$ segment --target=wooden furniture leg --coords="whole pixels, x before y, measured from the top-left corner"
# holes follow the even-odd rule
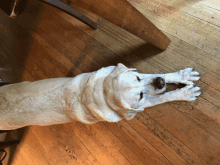
[[[9,15],[9,17],[14,18],[24,10],[26,5],[27,0],[0,0],[0,9],[2,9],[5,13]]]
[[[70,6],[66,4],[59,0],[42,0],[40,1],[45,2],[58,8],[59,9],[60,9],[73,16],[79,20],[86,24],[94,29],[97,29],[98,27],[99,26],[83,14],[80,12],[76,10]]]
[[[91,20],[79,11],[76,10],[70,6],[64,3],[59,0],[42,0],[40,1],[45,2],[64,11],[69,14],[78,19],[81,21],[94,29],[97,29],[98,27],[98,25]],[[14,18],[20,14],[21,14],[23,10],[24,10],[26,6],[27,0],[0,0],[0,9],[2,9],[5,13],[9,15],[9,17]]]
[[[72,5],[76,4],[85,9],[92,12],[101,17],[111,22],[144,40],[151,43],[157,47],[163,50],[167,48],[170,43],[170,39],[163,33],[152,23],[126,0],[61,0],[69,5],[73,4]]]

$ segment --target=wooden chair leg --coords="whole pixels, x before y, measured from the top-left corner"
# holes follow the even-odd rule
[[[1,9],[8,15],[10,16],[8,17],[14,18],[18,15],[22,13],[22,12],[25,8],[27,1],[28,0],[0,0],[0,9]]]
[[[64,3],[59,0],[42,0],[40,1],[45,2],[58,8],[73,16],[89,26],[94,29],[97,29],[98,27],[98,25],[91,20],[79,11],[76,10],[70,6]],[[18,15],[22,13],[26,6],[27,0],[0,0],[0,9],[2,9],[9,17],[14,18]]]
[[[94,29],[97,29],[98,27],[98,25],[91,20],[79,11],[76,10],[70,6],[64,3],[59,0],[42,0],[40,1],[45,2],[58,8],[62,10],[76,18],[86,24]]]
[[[167,48],[170,43],[170,39],[163,33],[152,23],[126,0],[61,0],[65,3],[74,5],[75,4],[76,4],[85,9],[92,12],[105,19],[113,23],[122,28],[144,40],[151,43],[157,47],[163,50]]]

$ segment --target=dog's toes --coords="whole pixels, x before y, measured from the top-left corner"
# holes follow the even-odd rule
[[[198,96],[201,95],[201,92],[198,92],[194,93],[194,96]]]
[[[195,97],[193,97],[192,100],[197,100],[197,98]]]
[[[184,70],[188,72],[193,70],[193,68],[188,68],[184,69]]]
[[[194,85],[194,82],[192,81],[187,81],[186,84],[189,85]]]
[[[192,87],[192,92],[195,92],[200,90],[202,88],[198,87],[194,87],[193,89]]]
[[[200,78],[201,77],[194,77],[195,81],[198,81]]]
[[[197,100],[197,98],[196,97],[192,97],[188,100],[191,101]]]
[[[199,75],[199,72],[195,71],[191,72],[191,75]]]
[[[191,77],[188,79],[191,81],[197,81],[201,78],[199,77],[193,77],[195,76]]]
[[[184,87],[188,89],[194,88],[193,87],[194,84],[190,84]]]

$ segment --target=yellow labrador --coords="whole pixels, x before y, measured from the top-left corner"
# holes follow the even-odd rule
[[[111,66],[99,69],[98,71],[79,75],[74,78],[61,78],[47,79],[34,82],[25,82],[8,85],[0,87],[0,130],[9,130],[31,125],[48,125],[66,123],[76,120],[90,124],[100,121],[116,122],[121,120],[124,118],[130,120],[139,112],[144,110],[144,108],[170,101],[181,100],[193,101],[201,94],[199,87],[193,87],[193,81],[199,80],[199,73],[190,68],[185,69],[174,73],[162,74],[144,74],[135,72],[133,68],[128,68],[120,63],[116,66]],[[182,83],[187,84],[184,88],[160,94],[166,90],[166,83]]]

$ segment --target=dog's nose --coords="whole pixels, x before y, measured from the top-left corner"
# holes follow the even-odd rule
[[[165,81],[164,78],[158,77],[156,78],[155,78],[153,82],[153,86],[158,89],[162,89],[165,85]]]

